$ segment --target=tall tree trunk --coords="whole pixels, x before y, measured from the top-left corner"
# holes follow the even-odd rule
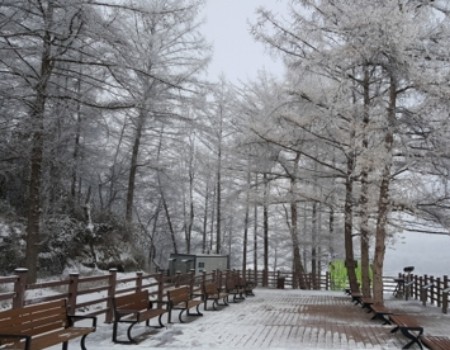
[[[246,276],[247,264],[247,255],[248,233],[249,223],[250,201],[251,178],[250,168],[248,168],[247,173],[247,184],[246,197],[245,208],[244,227],[243,248],[242,267],[242,272],[243,276]]]
[[[81,149],[80,145],[81,131],[82,120],[81,109],[81,103],[77,101],[76,116],[76,126],[73,155],[72,176],[70,195],[71,193],[71,201],[72,209],[74,209],[77,202],[76,195],[76,188],[78,168],[78,160],[80,155]],[[76,93],[78,98],[81,99],[81,84],[82,66],[80,65],[76,87]],[[80,61],[82,61],[82,56],[80,53]]]
[[[174,254],[178,254],[178,250],[176,240],[175,231],[174,231],[168,206],[166,201],[162,187],[160,185],[160,193],[163,207],[166,215],[166,219],[169,229],[170,235],[172,242],[174,253]]]
[[[220,136],[219,142],[218,155],[217,178],[217,183],[216,187],[217,191],[216,193],[217,205],[216,211],[217,210],[216,236],[216,254],[221,254],[221,239],[222,241],[221,232],[221,223],[222,219],[221,214],[222,216],[221,207],[221,194],[222,196],[221,188],[222,154],[222,145],[221,143],[222,141]]]
[[[382,173],[378,205],[378,214],[376,230],[376,236],[373,269],[374,273],[373,290],[374,303],[383,303],[383,271],[385,251],[386,227],[388,219],[390,199],[389,188],[390,184],[392,161],[392,157],[394,134],[393,128],[395,123],[396,105],[397,95],[395,78],[391,76],[390,80],[389,95],[389,104],[387,112],[387,121],[388,125],[384,141],[385,153],[384,161],[385,161]]]
[[[255,200],[254,209],[254,240],[253,244],[254,254],[254,279],[255,283],[257,283],[258,271],[258,206]],[[259,174],[255,173],[255,199],[258,192],[258,175]]]
[[[157,178],[159,189],[161,201],[166,217],[167,224],[169,229],[171,239],[173,247],[173,252],[178,255],[178,250],[177,245],[175,231],[174,231],[169,210],[167,202],[165,197],[161,179],[161,174],[158,170],[157,174]],[[158,162],[160,161],[162,146],[163,128],[161,128],[159,141],[157,151],[156,161]]]
[[[317,234],[317,204],[315,201],[312,205],[312,223],[311,221],[312,228],[311,233],[312,231],[311,248],[311,272],[313,285],[313,289],[316,289],[317,281],[317,275],[318,271],[317,266],[317,243],[318,239]]]
[[[46,27],[44,33],[39,80],[35,89],[36,97],[32,106],[31,119],[33,124],[32,145],[30,164],[30,179],[28,187],[29,196],[28,203],[26,250],[26,259],[25,264],[28,270],[27,278],[29,283],[34,283],[37,278],[37,272],[40,238],[41,202],[42,169],[44,141],[44,118],[48,84],[53,68],[53,63],[51,55],[53,15],[54,5],[53,1],[49,0],[44,18]]]
[[[206,179],[206,185],[205,202],[203,224],[203,228],[202,247],[202,252],[204,255],[207,251],[207,233],[208,215],[208,211],[209,191],[209,179]]]
[[[214,237],[214,221],[215,223],[216,197],[217,189],[215,185],[214,188],[212,202],[213,204],[211,212],[210,229],[210,233],[209,250],[212,254],[213,251]]]
[[[263,219],[264,241],[264,267],[263,284],[264,288],[268,286],[269,261],[269,220],[268,209],[269,203],[268,205],[269,193],[269,185],[267,173],[264,173],[263,177],[264,181],[264,192],[263,215]]]
[[[194,220],[194,195],[193,197],[194,189],[194,184],[195,174],[194,163],[195,141],[195,133],[190,142],[189,168],[189,215],[187,228],[186,241],[186,250],[187,254],[190,254],[191,248],[191,238]]]
[[[352,151],[347,157],[347,162],[346,183],[345,188],[346,192],[344,210],[345,222],[344,226],[345,248],[345,257],[346,255],[345,263],[350,287],[352,291],[359,291],[359,287],[355,270],[356,266],[356,262],[354,256],[353,236],[352,232],[353,228],[353,185],[354,155]]]
[[[158,220],[160,213],[162,205],[162,199],[160,198],[158,202],[158,203],[154,217],[151,234],[150,235],[150,247],[148,257],[148,267],[150,272],[154,270],[152,265],[160,266],[160,263],[156,264],[155,261],[156,257],[155,238],[157,230],[158,224]]]
[[[305,276],[305,271],[303,266],[300,252],[300,248],[298,226],[298,208],[296,199],[295,195],[297,186],[298,167],[298,163],[300,159],[300,153],[297,153],[294,162],[294,170],[290,179],[290,189],[289,189],[291,200],[290,206],[291,218],[291,222],[290,229],[293,253],[293,286],[298,286],[302,289],[306,289]]]
[[[142,108],[139,110],[139,114],[135,134],[130,163],[130,171],[128,181],[127,195],[126,206],[126,221],[130,224],[132,223],[133,215],[133,210],[135,187],[137,170],[138,166],[138,160],[141,140],[145,117],[145,112]]]
[[[113,203],[116,197],[117,190],[115,189],[116,185],[116,168],[117,162],[120,152],[122,146],[122,142],[124,137],[128,119],[129,118],[125,117],[123,123],[119,136],[114,155],[113,163],[110,167],[110,183],[108,189],[108,201],[106,207],[109,213],[111,212]]]
[[[371,295],[370,266],[370,261],[369,252],[370,246],[369,217],[369,209],[368,204],[369,188],[368,177],[371,167],[369,164],[369,159],[363,158],[364,163],[362,167],[361,176],[360,214],[360,229],[361,235],[360,239],[361,261],[361,274],[362,292],[363,296],[368,297]],[[363,136],[362,147],[365,154],[368,150],[368,137],[367,132],[369,121],[369,111],[370,97],[369,93],[370,83],[369,79],[370,77],[369,72],[366,67],[364,74],[363,86],[364,92],[364,104],[363,127]]]

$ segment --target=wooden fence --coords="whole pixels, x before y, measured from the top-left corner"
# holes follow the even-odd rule
[[[219,270],[195,276],[194,272],[169,276],[160,273],[156,274],[147,274],[139,272],[127,277],[119,277],[115,268],[102,275],[82,277],[77,273],[72,273],[65,279],[32,284],[26,284],[27,269],[18,268],[12,276],[0,277],[0,308],[15,308],[30,304],[63,298],[67,298],[70,312],[93,316],[104,315],[107,323],[112,321],[112,297],[118,295],[146,289],[154,299],[163,300],[168,289],[182,285],[189,285],[193,294],[201,294],[201,283],[212,281],[223,287],[226,279],[231,276],[243,277],[241,271],[233,270],[221,271]],[[428,303],[441,308],[444,313],[448,312],[449,295],[450,291],[448,277],[438,278],[431,276],[420,276],[400,274],[396,277],[384,277],[384,287],[385,293],[393,293],[405,298],[414,298],[420,300],[424,305]],[[263,280],[267,280],[267,287],[283,289],[292,287],[292,272],[271,271],[266,274],[262,271],[256,273],[248,269],[245,274],[245,279],[255,281],[258,286],[263,285]],[[307,283],[308,289],[319,289],[326,290],[333,289],[329,273],[315,278],[309,274],[302,276]]]
[[[425,275],[421,276],[410,274],[400,273],[397,278],[398,285],[397,287],[400,291],[399,296],[406,299],[413,298],[420,301],[425,306],[428,304],[441,308],[443,313],[447,313],[448,311],[450,289],[449,286],[449,279],[447,275],[441,277],[437,277]]]
[[[216,282],[220,286],[224,286],[227,278],[232,277],[242,277],[239,271],[215,271],[209,274],[205,273],[196,276],[193,271],[186,274],[178,274],[174,276],[167,276],[161,273],[157,274],[146,274],[137,271],[133,276],[118,278],[117,269],[112,269],[107,273],[102,275],[83,277],[76,273],[71,273],[66,279],[30,284],[26,284],[27,274],[27,269],[15,269],[15,275],[0,278],[0,310],[4,304],[8,308],[16,308],[31,304],[64,298],[68,300],[69,313],[82,313],[88,316],[95,316],[103,314],[107,323],[112,322],[112,298],[118,295],[148,289],[151,297],[158,300],[163,300],[168,289],[184,285],[190,286],[192,294],[201,294],[201,287],[202,283],[210,281]]]

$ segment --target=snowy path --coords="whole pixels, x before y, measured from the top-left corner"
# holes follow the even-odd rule
[[[111,326],[100,322],[97,332],[88,336],[86,343],[89,350],[147,349],[154,348],[161,350],[168,349],[244,349],[249,350],[260,349],[400,349],[406,342],[402,335],[389,333],[393,326],[383,326],[378,322],[369,320],[371,316],[359,307],[352,305],[349,299],[340,292],[323,292],[257,289],[255,297],[249,297],[243,302],[224,307],[219,311],[205,311],[203,317],[197,318],[192,317],[186,324],[174,323],[162,329],[150,329],[143,326],[136,326],[133,334],[146,333],[139,345],[121,345],[111,343]],[[436,307],[423,308],[418,301],[396,301],[387,302],[389,307],[400,307],[402,311],[422,313],[426,316],[424,320],[425,332],[445,335],[450,327],[450,316],[442,314]],[[73,343],[69,348],[77,348],[77,344]],[[126,327],[122,328],[124,334]]]

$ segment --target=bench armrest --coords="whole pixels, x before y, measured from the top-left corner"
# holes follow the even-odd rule
[[[132,314],[137,318],[140,310],[132,309],[115,309],[114,311],[115,319],[116,317],[118,321],[119,320],[124,316],[126,316]]]
[[[69,321],[70,319],[70,323],[72,326],[75,322],[83,320],[90,319],[92,320],[92,326],[95,330],[97,323],[97,317],[93,316],[74,315],[68,315]]]
[[[150,300],[149,303],[149,308],[152,309],[154,305],[165,305],[167,310],[169,308],[170,304],[168,300],[161,300],[155,299],[157,300]]]
[[[6,338],[6,339],[10,338],[15,339],[13,338],[20,339],[25,339],[25,345],[24,349],[26,350],[30,349],[31,336],[27,335],[13,334],[4,334],[0,333],[0,338]],[[0,346],[2,345],[2,341],[0,339]]]

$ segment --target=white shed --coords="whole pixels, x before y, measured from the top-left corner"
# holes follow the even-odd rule
[[[200,274],[204,272],[210,273],[211,272],[218,269],[224,271],[229,269],[229,255],[200,254],[200,255],[183,254],[171,254],[169,260],[169,274],[174,275],[179,272],[182,273],[186,273],[195,268],[195,274]]]

